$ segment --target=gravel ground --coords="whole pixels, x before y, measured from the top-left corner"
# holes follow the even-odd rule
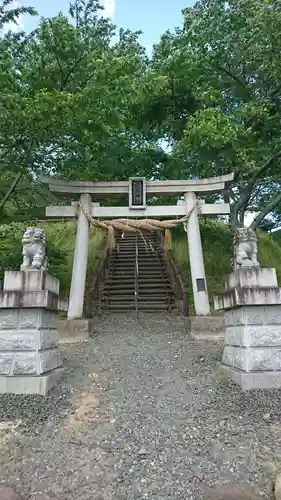
[[[6,395],[0,396],[0,482],[16,488],[25,499],[88,500],[132,500],[139,499],[166,500],[201,499],[205,487],[216,487],[225,483],[237,484],[242,483],[255,484],[260,498],[272,498],[272,479],[280,469],[281,449],[281,391],[252,391],[244,394],[224,377],[219,368],[222,347],[221,343],[206,341],[192,342],[184,332],[181,320],[173,317],[146,315],[137,320],[128,316],[113,316],[103,319],[99,325],[97,335],[91,342],[63,346],[66,370],[61,384],[46,398],[36,396],[24,397]]]

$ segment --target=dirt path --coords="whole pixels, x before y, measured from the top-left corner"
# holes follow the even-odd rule
[[[137,499],[168,500],[200,499],[203,486],[213,487],[223,483],[255,483],[261,498],[270,498],[271,478],[279,469],[281,461],[281,391],[251,392],[244,394],[222,376],[218,366],[222,345],[212,342],[191,342],[184,331],[181,320],[156,316],[144,316],[137,321],[129,317],[117,316],[103,319],[96,338],[88,343],[64,346],[66,371],[62,383],[48,398],[0,396],[0,481],[17,489],[26,499],[87,500],[133,500]]]

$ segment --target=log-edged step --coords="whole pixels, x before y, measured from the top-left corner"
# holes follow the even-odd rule
[[[171,283],[162,254],[162,250],[157,237],[153,234],[146,234],[143,239],[141,236],[129,233],[125,233],[124,238],[118,239],[118,248],[111,263],[106,281],[101,288],[101,305],[108,310],[127,312],[137,309],[143,311],[149,312],[170,310],[174,303],[174,295]],[[137,305],[135,296],[136,286],[135,280],[136,276],[136,259],[138,263],[137,296]],[[136,241],[138,252],[137,257],[136,255]]]

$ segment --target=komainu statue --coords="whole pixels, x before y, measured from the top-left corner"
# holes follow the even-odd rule
[[[236,232],[234,239],[234,256],[233,263],[234,269],[238,269],[242,267],[260,267],[257,257],[258,250],[257,249],[257,237],[253,229],[249,228],[239,228]]]
[[[32,269],[41,270],[47,270],[46,245],[44,230],[39,228],[33,227],[28,227],[25,231],[22,239],[23,249],[22,253],[23,257],[23,262],[20,269],[23,271]]]

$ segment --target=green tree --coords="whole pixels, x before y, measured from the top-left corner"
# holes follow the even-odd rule
[[[70,19],[60,14],[53,18],[41,19],[38,28],[29,35],[6,35],[0,40],[1,48],[0,63],[4,69],[0,81],[0,117],[2,125],[0,135],[0,168],[11,173],[14,182],[0,203],[0,209],[6,204],[20,179],[31,175],[35,178],[42,173],[77,179],[103,179],[126,178],[130,175],[139,174],[151,176],[156,174],[160,163],[166,159],[163,150],[137,126],[136,115],[139,105],[147,95],[156,95],[162,84],[162,75],[151,74],[146,54],[138,39],[140,34],[121,29],[116,35],[114,26],[100,15],[100,7],[97,0],[77,0],[69,5]]]
[[[167,79],[157,99],[148,100],[144,114],[145,123],[167,141],[172,151],[168,173],[173,173],[173,177],[203,177],[235,172],[235,182],[225,190],[224,199],[231,202],[231,221],[234,228],[243,225],[246,210],[259,212],[251,226],[257,228],[268,214],[278,217],[281,203],[281,152],[280,129],[281,42],[279,35],[281,27],[281,9],[279,3],[272,0],[246,0],[242,2],[235,0],[226,3],[220,0],[202,0],[184,11],[184,26],[174,34],[166,33],[156,48],[153,57],[152,67]]]
[[[21,6],[15,8],[13,0],[0,0],[0,32],[4,28],[11,23],[17,24],[19,17],[23,15],[28,14],[34,16],[38,13],[31,7],[25,7]]]

